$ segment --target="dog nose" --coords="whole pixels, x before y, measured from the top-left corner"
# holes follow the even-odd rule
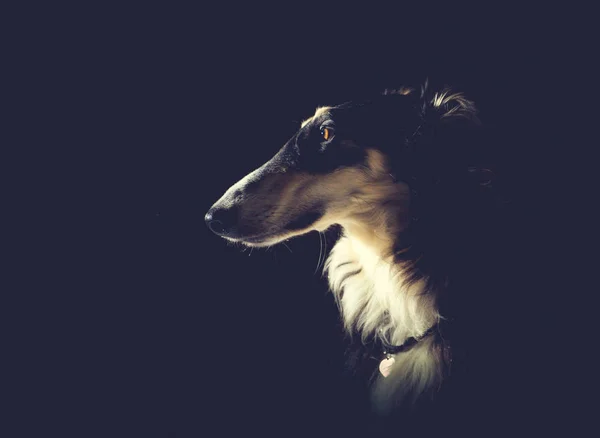
[[[228,208],[212,208],[205,216],[205,221],[210,230],[216,234],[222,236],[230,234],[234,229],[237,224],[238,217],[237,212],[237,208],[233,207]]]
[[[223,225],[221,221],[217,219],[214,219],[213,214],[213,212],[209,211],[205,216],[205,221],[210,230],[214,232],[216,234],[220,234],[222,233],[224,229]]]

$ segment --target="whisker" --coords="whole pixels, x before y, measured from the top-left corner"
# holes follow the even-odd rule
[[[321,261],[322,249],[322,239],[320,231],[318,234],[319,236],[320,251],[318,260],[317,265],[313,274],[316,274],[319,268]]]
[[[323,258],[321,266],[322,269],[324,266],[327,255],[327,246],[326,235],[327,234],[323,233],[324,245],[324,249]]]

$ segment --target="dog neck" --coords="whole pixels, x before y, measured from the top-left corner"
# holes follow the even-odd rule
[[[410,338],[419,338],[431,327],[437,323],[439,317],[434,294],[426,290],[425,279],[407,283],[402,264],[394,262],[393,251],[395,239],[406,226],[399,211],[403,207],[393,208],[388,204],[377,218],[370,216],[369,221],[359,220],[350,220],[343,224],[343,235],[332,250],[325,268],[331,288],[341,311],[346,330],[350,332],[356,331],[360,333],[363,340],[376,337],[391,345],[400,345]]]

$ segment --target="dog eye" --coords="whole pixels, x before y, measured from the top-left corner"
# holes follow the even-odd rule
[[[320,132],[321,136],[325,139],[323,140],[329,140],[333,137],[334,133],[334,130],[331,128],[325,127],[321,127]]]

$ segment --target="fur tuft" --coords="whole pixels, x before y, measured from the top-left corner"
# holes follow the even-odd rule
[[[451,89],[447,89],[435,93],[431,101],[432,106],[438,110],[442,111],[441,118],[458,117],[462,117],[473,120],[477,120],[477,111],[473,102],[465,98],[462,93],[454,93]]]

